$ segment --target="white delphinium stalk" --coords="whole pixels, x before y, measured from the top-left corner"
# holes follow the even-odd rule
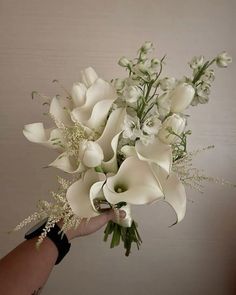
[[[195,106],[200,103],[200,104],[204,104],[208,102],[209,101],[210,89],[210,84],[204,82],[200,84],[199,84],[196,91],[196,94],[192,102],[191,103],[192,106]]]
[[[139,137],[141,131],[140,130],[140,122],[138,117],[136,116],[133,117],[127,114],[125,117],[124,121],[123,130],[123,137],[131,140],[135,140],[138,136]]]
[[[209,84],[210,83],[211,83],[215,80],[215,76],[214,71],[213,69],[207,69],[201,77],[201,80]]]
[[[189,64],[192,69],[194,70],[198,69],[203,65],[204,61],[204,56],[201,55],[201,56],[196,57],[196,56],[192,58],[192,59]]]
[[[176,83],[176,79],[173,77],[165,77],[165,78],[160,80],[160,86],[161,90],[166,91],[172,90],[175,87]]]
[[[158,133],[159,129],[161,126],[161,121],[159,119],[158,115],[154,116],[151,116],[147,119],[144,121],[142,128],[142,131],[149,135],[156,135]]]
[[[126,88],[125,89],[123,93],[123,100],[127,102],[128,105],[135,105],[142,94],[141,90],[136,86],[130,86]]]

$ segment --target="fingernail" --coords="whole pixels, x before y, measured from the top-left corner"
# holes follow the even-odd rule
[[[119,213],[119,217],[123,219],[124,217],[125,219],[126,213],[126,212],[122,210],[120,210]]]

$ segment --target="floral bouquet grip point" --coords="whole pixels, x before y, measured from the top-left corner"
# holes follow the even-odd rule
[[[126,257],[130,254],[132,243],[136,243],[138,250],[142,241],[137,228],[137,223],[132,219],[131,206],[149,204],[158,201],[165,201],[172,207],[176,215],[176,223],[184,219],[186,208],[186,200],[185,185],[201,191],[203,181],[212,179],[201,174],[197,169],[192,167],[192,158],[198,151],[190,153],[187,149],[187,140],[192,131],[186,129],[188,117],[185,113],[188,107],[208,103],[211,85],[215,78],[213,66],[226,67],[232,60],[225,51],[209,61],[202,56],[194,57],[189,64],[192,71],[192,76],[179,79],[161,76],[165,60],[165,56],[161,58],[149,57],[154,48],[152,42],[145,42],[138,51],[138,56],[132,60],[122,56],[118,64],[126,70],[127,74],[125,78],[114,79],[110,83],[100,78],[93,68],[89,67],[81,72],[81,81],[73,84],[71,91],[67,91],[58,81],[54,80],[63,88],[65,95],[51,98],[34,91],[32,97],[39,96],[44,100],[43,104],[49,107],[47,114],[53,121],[53,127],[45,128],[42,122],[25,125],[23,132],[24,136],[30,141],[54,149],[58,154],[55,160],[48,165],[63,171],[69,175],[69,179],[58,176],[59,190],[51,193],[52,201],[39,201],[37,211],[19,224],[14,230],[18,230],[30,222],[48,217],[48,221],[37,243],[39,245],[56,222],[62,219],[64,223],[62,230],[66,231],[71,228],[78,226],[83,218],[88,220],[93,217],[99,215],[104,207],[112,208],[117,214],[116,222],[109,221],[104,232],[104,242],[111,235],[111,247],[115,247],[122,241],[124,245]],[[119,219],[119,208],[127,213],[125,219]]]

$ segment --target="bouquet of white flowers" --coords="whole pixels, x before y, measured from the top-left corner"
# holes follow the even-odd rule
[[[123,56],[117,63],[127,71],[127,77],[107,82],[99,77],[94,69],[90,67],[82,71],[82,81],[74,83],[70,92],[64,89],[67,95],[50,98],[34,91],[32,97],[37,95],[45,100],[44,104],[50,106],[47,114],[53,121],[54,127],[45,130],[43,123],[36,123],[25,125],[23,132],[26,138],[30,141],[53,149],[60,154],[49,166],[58,168],[72,177],[67,178],[58,177],[59,186],[58,191],[52,193],[53,202],[39,201],[38,210],[14,228],[18,230],[29,222],[48,218],[44,231],[38,239],[38,246],[56,222],[62,219],[64,224],[62,230],[66,231],[71,228],[79,226],[82,219],[88,219],[101,214],[103,206],[113,208],[117,213],[120,208],[126,212],[126,217],[121,220],[117,214],[116,222],[110,221],[105,230],[104,241],[112,234],[111,247],[117,246],[122,239],[128,257],[133,242],[139,247],[142,241],[137,229],[137,223],[132,219],[131,206],[149,204],[161,200],[169,203],[176,213],[176,222],[180,222],[184,218],[186,209],[186,201],[185,184],[201,190],[202,181],[211,179],[201,174],[197,169],[193,168],[191,163],[194,152],[190,153],[187,149],[187,139],[192,131],[186,129],[188,116],[184,113],[190,105],[194,106],[208,102],[211,85],[214,79],[214,71],[211,66],[226,67],[232,60],[225,51],[209,61],[202,56],[193,58],[189,64],[192,71],[192,76],[179,79],[171,77],[161,77],[165,57],[159,58],[149,57],[154,48],[152,42],[145,42],[138,51],[138,56],[131,60]]]

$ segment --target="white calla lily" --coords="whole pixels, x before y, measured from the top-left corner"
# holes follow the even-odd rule
[[[50,148],[62,150],[62,145],[64,142],[62,132],[59,128],[53,129],[54,128],[45,129],[43,123],[39,122],[41,123],[34,123],[25,125],[23,131],[24,136],[31,142],[40,144]]]
[[[160,166],[161,167],[169,174],[172,166],[172,150],[170,145],[162,143],[159,139],[155,137],[152,143],[150,143],[147,145],[143,144],[140,140],[136,141],[135,146],[136,151],[139,158],[142,160],[148,161],[150,163],[154,163]]]
[[[90,87],[98,78],[98,76],[94,69],[91,67],[89,67],[81,71],[82,80],[84,84],[88,87]]]
[[[87,89],[86,96],[84,104],[79,107],[75,108],[71,113],[72,121],[79,122],[88,127],[92,129],[97,129],[104,124],[111,106],[113,102],[116,98],[116,94],[115,90],[110,83],[109,83],[99,78]]]
[[[49,112],[55,121],[55,123],[59,128],[63,125],[67,126],[71,126],[73,123],[71,119],[68,111],[62,106],[60,101],[59,98],[55,97],[54,97],[51,102]]]
[[[119,136],[122,130],[122,123],[124,119],[125,114],[125,110],[121,108],[118,108],[111,113],[108,119],[104,130],[103,131],[102,135],[100,136],[96,142],[100,145],[103,151],[104,155],[104,159],[102,163],[102,167],[105,172],[116,172],[118,168],[117,165],[117,161],[116,156],[117,152],[117,148]]]
[[[177,173],[172,172],[168,175],[165,170],[164,170],[157,165],[152,163],[151,167],[154,174],[160,183],[163,189],[164,197],[164,201],[168,203],[174,210],[176,214],[177,219],[176,223],[180,222],[184,217],[186,212],[186,194],[184,186],[176,174]]]
[[[77,82],[79,83],[74,83],[72,87],[71,94],[72,100],[74,104],[75,107],[78,107],[84,104],[86,95],[87,88],[86,87],[83,83],[81,83]]]
[[[50,167],[54,167],[59,169],[65,172],[70,173],[74,173],[79,172],[77,173],[84,171],[85,169],[84,165],[82,163],[78,162],[78,159],[77,159],[73,156],[67,154],[67,152],[64,152],[58,156],[55,160],[48,165]]]
[[[90,218],[96,216],[100,214],[91,203],[90,194],[90,189],[93,184],[100,181],[105,180],[105,175],[101,173],[96,172],[92,169],[90,169],[85,172],[84,176],[77,181],[72,184],[68,189],[66,195],[66,197],[71,208],[74,214],[82,218]]]
[[[125,202],[129,204],[134,204],[138,205],[151,203],[163,197],[163,195],[161,187],[151,170],[148,163],[144,161],[142,161],[135,157],[129,157],[122,163],[116,175],[108,177],[103,189],[106,200],[112,204],[115,204],[121,202]]]

